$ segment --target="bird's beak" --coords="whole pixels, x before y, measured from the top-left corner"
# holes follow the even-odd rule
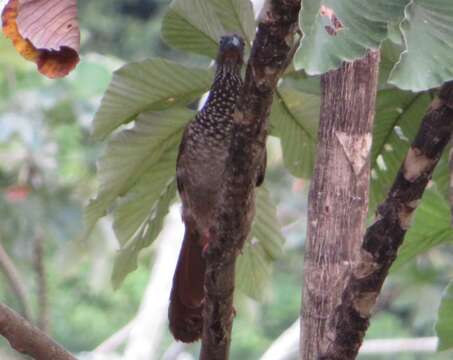
[[[243,42],[238,36],[234,35],[230,36],[226,36],[223,40],[221,47],[221,52],[223,60],[229,61],[242,62],[243,52],[244,47]]]

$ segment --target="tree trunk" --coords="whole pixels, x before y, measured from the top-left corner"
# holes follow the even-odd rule
[[[318,135],[317,159],[309,197],[307,246],[305,251],[302,320],[301,354],[303,360],[322,359],[332,359],[325,355],[338,337],[338,329],[331,326],[336,322],[334,310],[341,304],[341,296],[354,261],[357,257],[363,238],[368,207],[369,180],[370,176],[369,159],[371,147],[379,60],[379,51],[370,51],[363,59],[350,63],[344,63],[340,69],[324,74],[321,78],[322,91],[320,125]],[[351,346],[357,346],[352,341]]]
[[[297,47],[294,40],[298,29],[298,16],[300,8],[300,0],[268,0],[258,22],[258,29],[247,67],[243,89],[233,117],[232,143],[229,150],[223,185],[220,193],[222,206],[216,215],[217,233],[206,251],[205,300],[203,311],[203,323],[202,346],[200,356],[200,360],[228,360],[234,311],[233,304],[236,259],[241,250],[250,230],[254,205],[254,194],[256,183],[258,166],[261,162],[265,147],[267,119],[270,113],[274,92],[279,79],[290,62]]]

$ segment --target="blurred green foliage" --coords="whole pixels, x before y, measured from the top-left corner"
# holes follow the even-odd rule
[[[119,1],[99,0],[95,1],[85,0],[79,0],[78,4],[83,34],[83,41],[82,52],[94,52],[109,55],[114,55],[123,59],[135,60],[170,51],[168,47],[160,40],[159,32],[161,24],[162,14],[169,0],[125,0]]]

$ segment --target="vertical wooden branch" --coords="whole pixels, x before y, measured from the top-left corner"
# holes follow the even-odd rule
[[[302,334],[301,340],[302,360],[320,359],[332,359],[324,356],[338,335],[331,327],[336,308],[341,305],[341,295],[363,239],[368,208],[369,176],[369,156],[371,147],[379,58],[379,51],[370,51],[363,59],[350,63],[344,63],[340,69],[321,76],[322,95],[320,125],[318,136],[317,158],[309,198],[307,243],[305,253],[302,316]],[[340,359],[353,359],[346,357]]]
[[[266,134],[266,121],[270,112],[274,91],[278,81],[293,55],[295,35],[298,30],[298,15],[300,8],[300,0],[273,0],[267,2],[260,18],[256,37],[247,67],[243,91],[234,115],[233,137],[225,172],[225,183],[222,189],[223,206],[216,215],[218,227],[214,243],[209,246],[206,256],[207,266],[205,278],[205,296],[202,346],[200,360],[222,360],[228,358],[232,324],[234,314],[233,303],[236,258],[241,250],[245,240],[249,233],[254,209],[254,194],[258,167],[264,151]]]

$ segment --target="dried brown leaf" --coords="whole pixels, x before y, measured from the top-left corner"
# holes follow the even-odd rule
[[[80,31],[77,16],[77,5],[76,0],[9,0],[2,13],[3,32],[13,43],[18,52],[25,58],[36,63],[40,72],[51,78],[65,77],[79,63],[80,37]]]

